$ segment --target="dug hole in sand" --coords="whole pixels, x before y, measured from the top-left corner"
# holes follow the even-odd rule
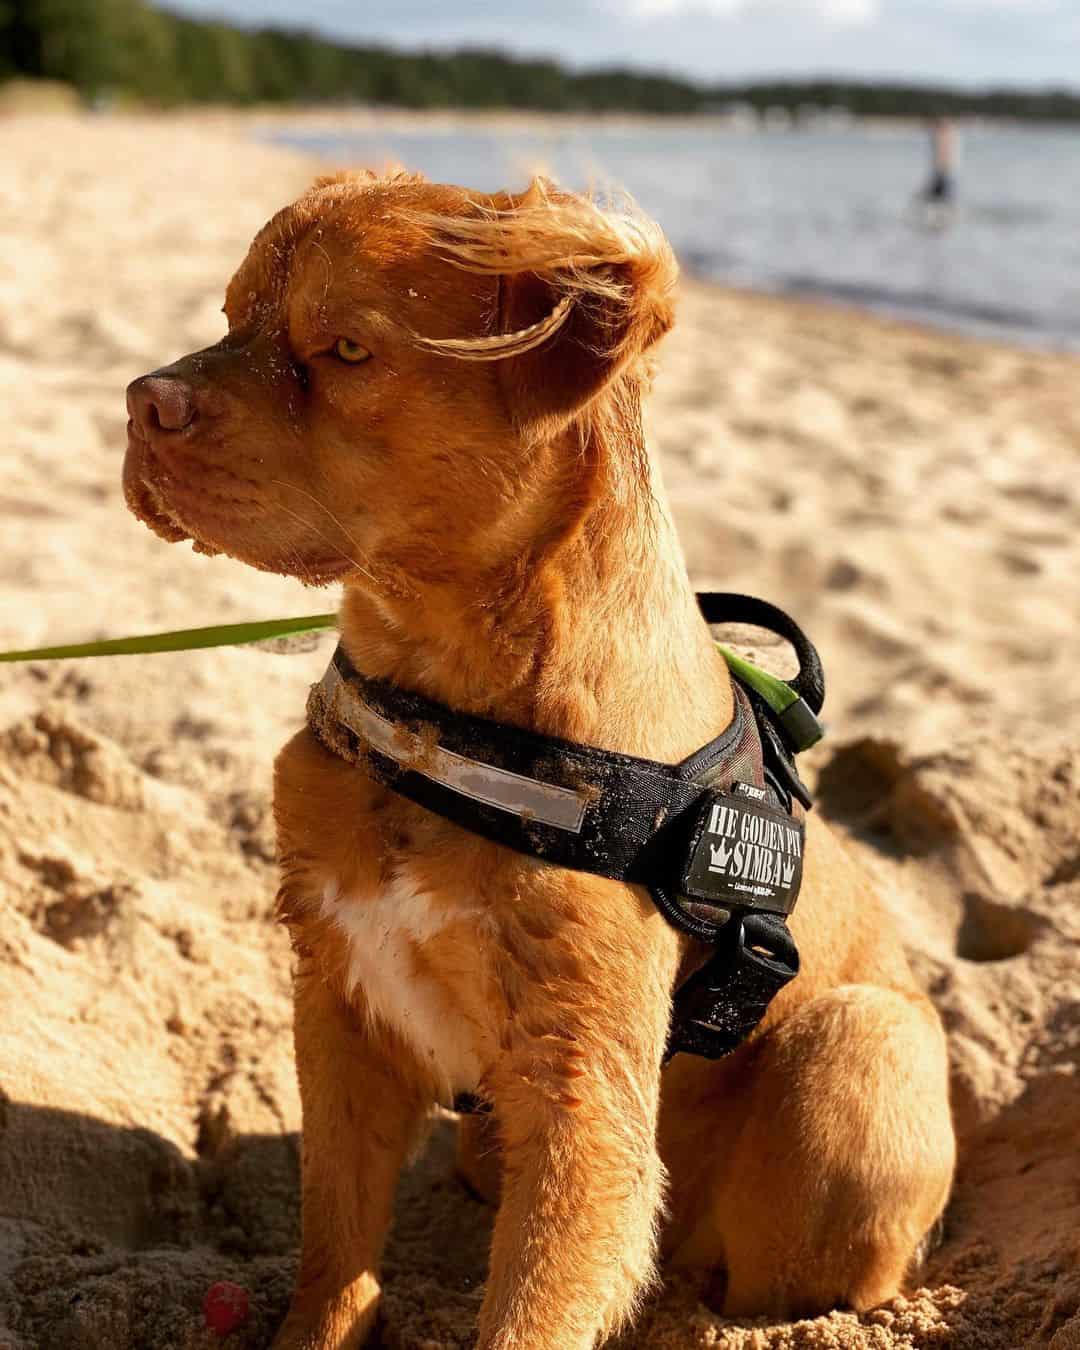
[[[910,1294],[862,1316],[844,1313],[789,1325],[725,1322],[692,1284],[671,1282],[620,1346],[749,1350],[929,1347],[1080,1350],[1080,969],[1080,700],[1075,690],[1080,612],[1080,422],[1074,407],[1080,362],[888,325],[855,314],[687,286],[679,328],[664,348],[651,420],[696,583],[756,591],[789,606],[819,643],[829,674],[830,739],[811,756],[820,809],[841,826],[899,914],[906,945],[949,1030],[960,1167],[940,1240]],[[196,1350],[220,1343],[203,1325],[202,1300],[213,1282],[230,1279],[250,1291],[250,1315],[224,1344],[265,1350],[287,1303],[298,1238],[298,1104],[292,1060],[287,937],[271,920],[275,888],[269,794],[273,753],[301,723],[307,687],[325,668],[330,640],[289,657],[248,649],[1,669],[0,680],[0,1345],[7,1350]],[[160,543],[125,513],[119,486],[127,380],[219,335],[221,290],[256,228],[313,175],[310,163],[246,141],[240,123],[98,120],[0,122],[0,154],[10,171],[0,189],[0,398],[6,411],[0,647],[327,609],[333,598]],[[404,1178],[386,1264],[387,1345],[423,1350],[471,1346],[492,1216],[452,1174],[452,1119],[442,1117],[421,1160]],[[160,191],[161,163],[189,191]]]

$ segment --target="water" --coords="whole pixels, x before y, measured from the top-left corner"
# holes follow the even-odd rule
[[[754,132],[704,125],[605,126],[585,122],[539,131],[469,128],[448,124],[365,133],[288,129],[273,138],[349,164],[377,165],[394,158],[434,179],[482,189],[521,188],[532,171],[543,168],[568,187],[625,188],[662,223],[687,270],[725,283],[777,292],[822,296],[925,322],[1013,340],[1080,350],[1080,130],[1068,128],[974,127],[962,131],[956,210],[946,226],[933,229],[914,199],[929,175],[928,135],[918,127],[872,127]]]

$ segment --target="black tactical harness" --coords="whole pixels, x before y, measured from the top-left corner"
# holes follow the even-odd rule
[[[460,712],[355,670],[340,644],[308,703],[308,722],[324,747],[361,767],[387,788],[476,834],[554,865],[645,886],[668,923],[714,949],[675,993],[668,1056],[681,1051],[716,1059],[734,1050],[758,1026],[772,998],[799,972],[798,952],[785,921],[798,897],[803,865],[803,811],[811,801],[794,767],[793,755],[818,740],[825,681],[817,651],[789,616],[763,601],[736,594],[699,594],[702,613],[708,623],[745,623],[770,630],[791,641],[800,662],[799,675],[787,683],[773,680],[725,652],[733,671],[734,717],[723,734],[675,765],[595,748]],[[784,699],[769,698],[769,685],[782,688]]]

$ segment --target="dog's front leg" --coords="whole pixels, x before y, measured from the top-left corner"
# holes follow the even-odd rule
[[[644,1046],[588,1045],[584,1035],[560,1035],[535,1040],[491,1086],[504,1153],[502,1200],[495,1227],[489,1283],[480,1319],[479,1350],[588,1350],[627,1319],[653,1276],[656,1222],[663,1196],[663,1173],[655,1145],[660,1056]]]
[[[295,978],[295,1044],[303,1117],[302,1198],[302,1244],[300,1264],[289,1314],[274,1344],[274,1350],[354,1350],[363,1345],[376,1320],[379,1298],[378,1265],[390,1220],[396,1177],[427,1111],[423,1094],[391,1060],[375,1031],[326,984],[313,959],[303,957]]]

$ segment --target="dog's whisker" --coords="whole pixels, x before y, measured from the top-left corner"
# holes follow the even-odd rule
[[[308,529],[312,530],[323,542],[327,543],[341,557],[350,563],[373,583],[378,584],[378,578],[354,556],[341,548],[337,543],[317,527],[313,522],[309,521],[282,503],[278,503],[278,508],[283,511]],[[346,538],[351,538],[345,530]],[[340,523],[336,521],[340,528]]]
[[[322,254],[326,261],[327,267],[327,275],[324,289],[323,298],[325,300],[328,294],[333,277],[333,265],[329,254],[323,245],[316,239],[314,243],[315,248]]]
[[[284,480],[270,479],[270,483],[296,491],[311,501],[326,514],[358,552],[362,552],[359,542],[351,534],[337,515],[318,498],[313,494],[295,484],[290,483]],[[340,549],[312,523],[304,521],[300,516],[282,504],[282,509],[287,511],[295,519],[315,530],[324,541],[332,544],[342,556],[348,560],[373,582],[377,582],[377,577],[356,558]]]
[[[305,585],[315,584],[315,578],[308,564],[301,554],[296,544],[287,539],[283,530],[277,523],[273,516],[263,512],[268,534],[268,541],[273,545],[276,557],[280,559],[281,563]]]
[[[285,487],[306,497],[328,515],[333,523],[337,526],[358,551],[362,551],[358,542],[346,528],[338,516],[323,502],[313,494],[295,484],[290,483],[285,480],[270,479],[271,484]]]

